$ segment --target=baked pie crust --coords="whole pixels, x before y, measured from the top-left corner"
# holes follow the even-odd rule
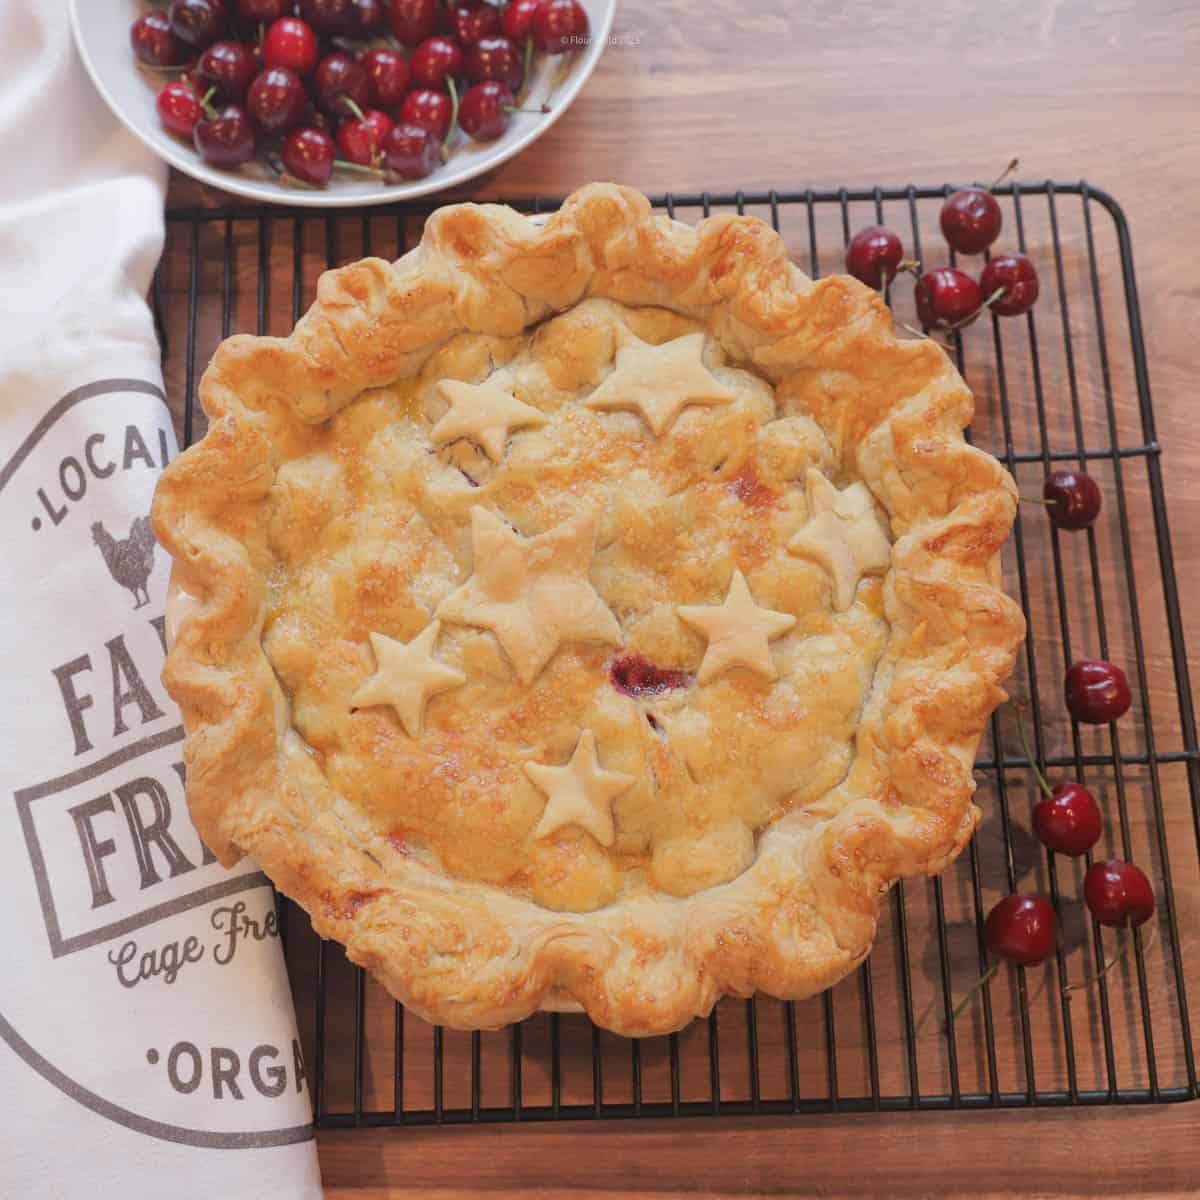
[[[1000,553],[1015,515],[1015,485],[997,461],[963,442],[973,397],[934,341],[897,339],[882,299],[846,276],[811,282],[790,262],[782,239],[756,218],[720,215],[692,227],[656,216],[636,191],[598,184],[579,191],[540,228],[506,207],[455,205],[431,216],[419,247],[395,264],[371,258],[322,276],[315,304],[287,339],[235,336],[221,345],[199,386],[210,432],[164,472],[154,506],[155,532],[175,559],[175,583],[195,600],[176,630],[164,678],[185,715],[189,802],[199,832],[225,865],[248,854],[408,1007],[445,1026],[486,1028],[577,1003],[599,1024],[628,1035],[662,1034],[708,1011],[722,994],[802,997],[836,983],[869,953],[883,894],[900,877],[939,871],[963,849],[981,815],[972,802],[974,754],[1025,627],[1000,585]]]

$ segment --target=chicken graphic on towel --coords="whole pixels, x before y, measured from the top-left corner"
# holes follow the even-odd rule
[[[118,540],[105,530],[101,521],[94,522],[91,527],[93,538],[103,557],[109,572],[115,582],[132,592],[135,600],[135,610],[150,602],[146,585],[152,569],[155,541],[149,518],[144,516],[134,518],[128,538]]]

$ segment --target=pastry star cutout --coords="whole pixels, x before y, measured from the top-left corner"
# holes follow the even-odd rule
[[[681,336],[661,345],[649,344],[630,334],[618,350],[614,370],[585,401],[586,406],[600,410],[632,410],[640,413],[655,436],[661,436],[674,422],[683,408],[690,404],[723,405],[732,401],[734,395],[716,380],[700,360],[705,338],[702,332]]]
[[[479,444],[493,461],[498,462],[503,458],[508,437],[511,429],[544,425],[547,419],[539,410],[516,399],[508,372],[499,371],[480,384],[471,384],[459,381],[443,380],[438,385],[443,396],[452,406],[431,430],[431,440],[438,446],[465,437]]]
[[[440,618],[491,630],[508,656],[522,684],[531,682],[565,641],[591,641],[620,645],[623,639],[617,620],[588,580],[596,536],[596,519],[589,515],[566,522],[534,538],[522,538],[490,512],[478,506],[471,509],[474,571],[469,579],[441,602],[435,614]]]
[[[568,765],[559,767],[527,762],[523,769],[536,787],[548,797],[544,812],[534,832],[535,838],[544,838],[571,824],[577,825],[592,835],[601,846],[610,847],[616,838],[611,801],[636,783],[634,776],[605,770],[599,767],[594,735],[591,730],[583,730]]]
[[[351,696],[351,706],[357,708],[385,705],[392,706],[409,736],[416,737],[421,733],[426,705],[433,695],[461,685],[467,680],[465,674],[433,659],[433,648],[440,631],[440,622],[435,620],[407,645],[375,631],[369,634],[376,661],[375,673]]]
[[[739,569],[734,574],[725,602],[718,606],[679,606],[677,611],[680,618],[703,634],[709,642],[697,676],[698,682],[704,684],[730,667],[741,666],[756,672],[771,680],[777,679],[778,671],[770,653],[769,642],[792,628],[796,622],[795,616],[759,607],[755,602],[742,573]]]
[[[886,573],[891,561],[891,544],[876,511],[870,492],[863,483],[857,481],[840,492],[818,469],[810,468],[806,477],[810,519],[787,544],[791,553],[811,559],[825,567],[831,576],[835,609],[843,612],[851,606],[860,578],[865,575]]]

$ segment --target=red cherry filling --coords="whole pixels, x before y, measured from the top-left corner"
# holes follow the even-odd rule
[[[659,668],[639,655],[626,655],[613,660],[610,667],[610,678],[615,689],[632,697],[639,697],[659,694],[670,689],[687,687],[691,681],[691,676],[684,671]]]

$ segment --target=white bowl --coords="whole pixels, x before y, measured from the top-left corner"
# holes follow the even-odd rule
[[[580,0],[590,19],[592,41],[574,62],[566,79],[553,92],[551,113],[517,113],[506,135],[492,143],[475,143],[461,134],[449,161],[423,180],[393,185],[339,171],[325,190],[308,190],[281,184],[266,165],[256,162],[231,171],[207,166],[192,147],[162,130],[155,109],[155,95],[167,76],[140,70],[129,45],[129,28],[145,7],[136,0],[70,0],[70,16],[76,43],[89,76],[115,115],[154,152],[180,171],[207,184],[252,200],[315,207],[343,207],[392,202],[426,195],[456,186],[502,164],[541,136],[570,105],[593,70],[608,41],[617,0]],[[550,96],[560,59],[539,56],[525,107],[536,108]]]

